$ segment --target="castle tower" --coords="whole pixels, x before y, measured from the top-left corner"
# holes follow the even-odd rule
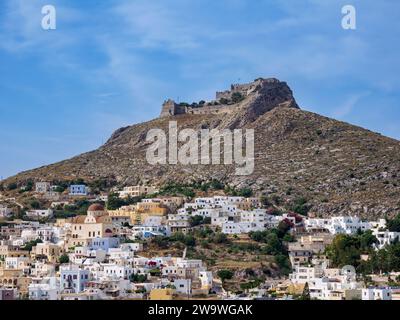
[[[163,103],[161,112],[160,116],[161,118],[175,115],[176,113],[176,104],[174,100],[168,99]]]

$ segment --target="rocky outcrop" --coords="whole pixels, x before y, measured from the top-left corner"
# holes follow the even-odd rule
[[[266,79],[260,78],[248,84],[235,84],[231,85],[231,89],[226,91],[216,93],[216,99],[209,102],[204,101],[200,104],[194,104],[190,105],[186,103],[177,103],[170,99],[166,100],[163,104],[161,109],[160,118],[185,114],[230,114],[238,112],[244,112],[247,116],[248,120],[254,120],[260,115],[277,107],[299,108],[287,83],[274,78]]]

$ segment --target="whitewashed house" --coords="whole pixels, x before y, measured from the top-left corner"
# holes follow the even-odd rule
[[[60,300],[60,288],[58,279],[55,277],[45,277],[39,280],[39,282],[34,282],[28,285],[29,298],[31,300]]]
[[[362,300],[392,300],[392,293],[390,288],[384,287],[380,288],[370,287],[372,288],[368,288],[362,289]]]
[[[85,185],[71,185],[69,188],[69,195],[72,196],[87,196],[88,192],[88,187]]]
[[[13,210],[12,209],[5,206],[0,206],[0,218],[6,218],[12,215],[13,214]]]
[[[53,210],[51,209],[46,209],[44,210],[30,210],[26,212],[26,214],[29,218],[36,219],[41,219],[48,218],[53,216]]]

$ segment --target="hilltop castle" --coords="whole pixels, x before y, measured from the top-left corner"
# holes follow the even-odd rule
[[[209,102],[202,101],[199,103],[187,104],[189,103],[177,103],[173,100],[169,99],[163,103],[160,118],[171,116],[186,114],[208,114],[231,113],[239,108],[244,106],[250,97],[257,98],[261,98],[260,103],[271,105],[271,109],[279,105],[284,104],[289,107],[298,107],[293,97],[292,92],[285,82],[282,82],[274,78],[265,79],[260,78],[250,83],[244,84],[232,84],[230,90],[220,92],[216,92],[216,99]]]

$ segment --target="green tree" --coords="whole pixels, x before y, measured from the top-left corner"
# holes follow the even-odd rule
[[[70,259],[69,261],[69,256],[66,254],[64,254],[60,256],[59,261],[60,264],[64,264],[69,263]]]
[[[193,227],[197,226],[202,224],[204,219],[203,218],[203,217],[199,215],[194,215],[196,216],[191,216],[189,219],[190,226]]]
[[[263,195],[264,196],[261,196],[260,200],[261,204],[265,207],[268,207],[272,205],[273,204],[269,201],[268,197],[267,197]]]
[[[225,280],[229,280],[232,279],[234,274],[233,272],[229,270],[223,269],[224,270],[220,270],[217,272],[217,276],[222,280],[223,283]]]
[[[229,100],[225,98],[221,98],[219,101],[219,103],[224,105],[229,104]]]
[[[307,216],[308,213],[310,209],[310,207],[307,203],[307,201],[305,198],[301,197],[294,201],[294,203],[290,209],[296,213],[306,216]]]
[[[147,281],[147,275],[143,274],[139,274],[138,273],[134,274],[131,274],[130,279],[131,282],[138,283],[142,283]]]
[[[194,237],[192,235],[189,235],[185,236],[183,243],[187,246],[192,247],[194,247],[196,245],[196,241]]]
[[[25,244],[26,245],[22,247],[22,250],[31,251],[33,250],[31,249],[39,243],[40,243],[44,242],[42,240],[38,238],[38,239],[30,241]]]
[[[212,242],[216,243],[217,244],[221,244],[226,243],[228,242],[228,238],[227,238],[226,234],[218,232],[219,233],[215,233],[212,238]]]
[[[55,192],[59,193],[63,193],[66,189],[66,187],[64,186],[57,185],[54,190]]]
[[[370,249],[372,245],[378,243],[378,239],[374,236],[371,230],[367,230],[367,231],[360,234],[359,236],[361,251],[362,249],[365,253],[366,252]]]
[[[211,217],[205,217],[203,220],[203,224],[211,224]]]
[[[281,254],[279,254],[275,256],[275,263],[279,266],[281,274],[287,275],[289,274],[291,269],[291,265],[287,255]]]
[[[331,245],[326,247],[326,253],[328,257],[332,261],[333,265],[338,267],[342,267],[346,265],[358,266],[360,259],[360,245],[356,238],[345,234],[340,234],[335,237]]]
[[[8,184],[7,188],[9,191],[17,189],[17,187],[18,187],[16,183],[12,183]]]
[[[149,274],[152,276],[160,276],[161,274],[161,273],[160,269],[156,268],[151,270],[150,269]]]
[[[264,247],[267,254],[274,255],[276,255],[282,253],[284,250],[283,246],[281,241],[276,233],[269,233],[265,238],[266,246]]]
[[[252,240],[259,242],[264,242],[268,233],[268,231],[253,231],[255,232],[250,232],[249,235]]]
[[[238,194],[239,196],[246,197],[250,197],[254,194],[253,193],[252,189],[248,188],[244,188],[240,190]]]
[[[239,92],[234,92],[232,95],[232,102],[234,103],[238,103],[242,101],[243,99],[244,101],[244,96]]]
[[[32,180],[29,180],[26,185],[24,189],[24,191],[28,192],[33,190],[34,184]]]
[[[119,197],[120,196],[116,193],[112,193],[108,195],[107,208],[109,210],[116,210],[125,205],[125,201]]]
[[[35,200],[34,200],[29,203],[31,204],[29,204],[32,209],[40,209],[40,205],[41,206],[39,201]]]
[[[303,292],[300,298],[300,300],[308,300],[312,299],[310,297],[310,292],[308,283],[306,283],[304,287]]]
[[[394,232],[400,232],[400,214],[399,214],[393,219],[389,219],[387,222],[387,224],[389,231]]]
[[[181,232],[176,232],[172,234],[169,239],[171,240],[169,241],[176,242],[183,242],[185,238],[185,235]]]

